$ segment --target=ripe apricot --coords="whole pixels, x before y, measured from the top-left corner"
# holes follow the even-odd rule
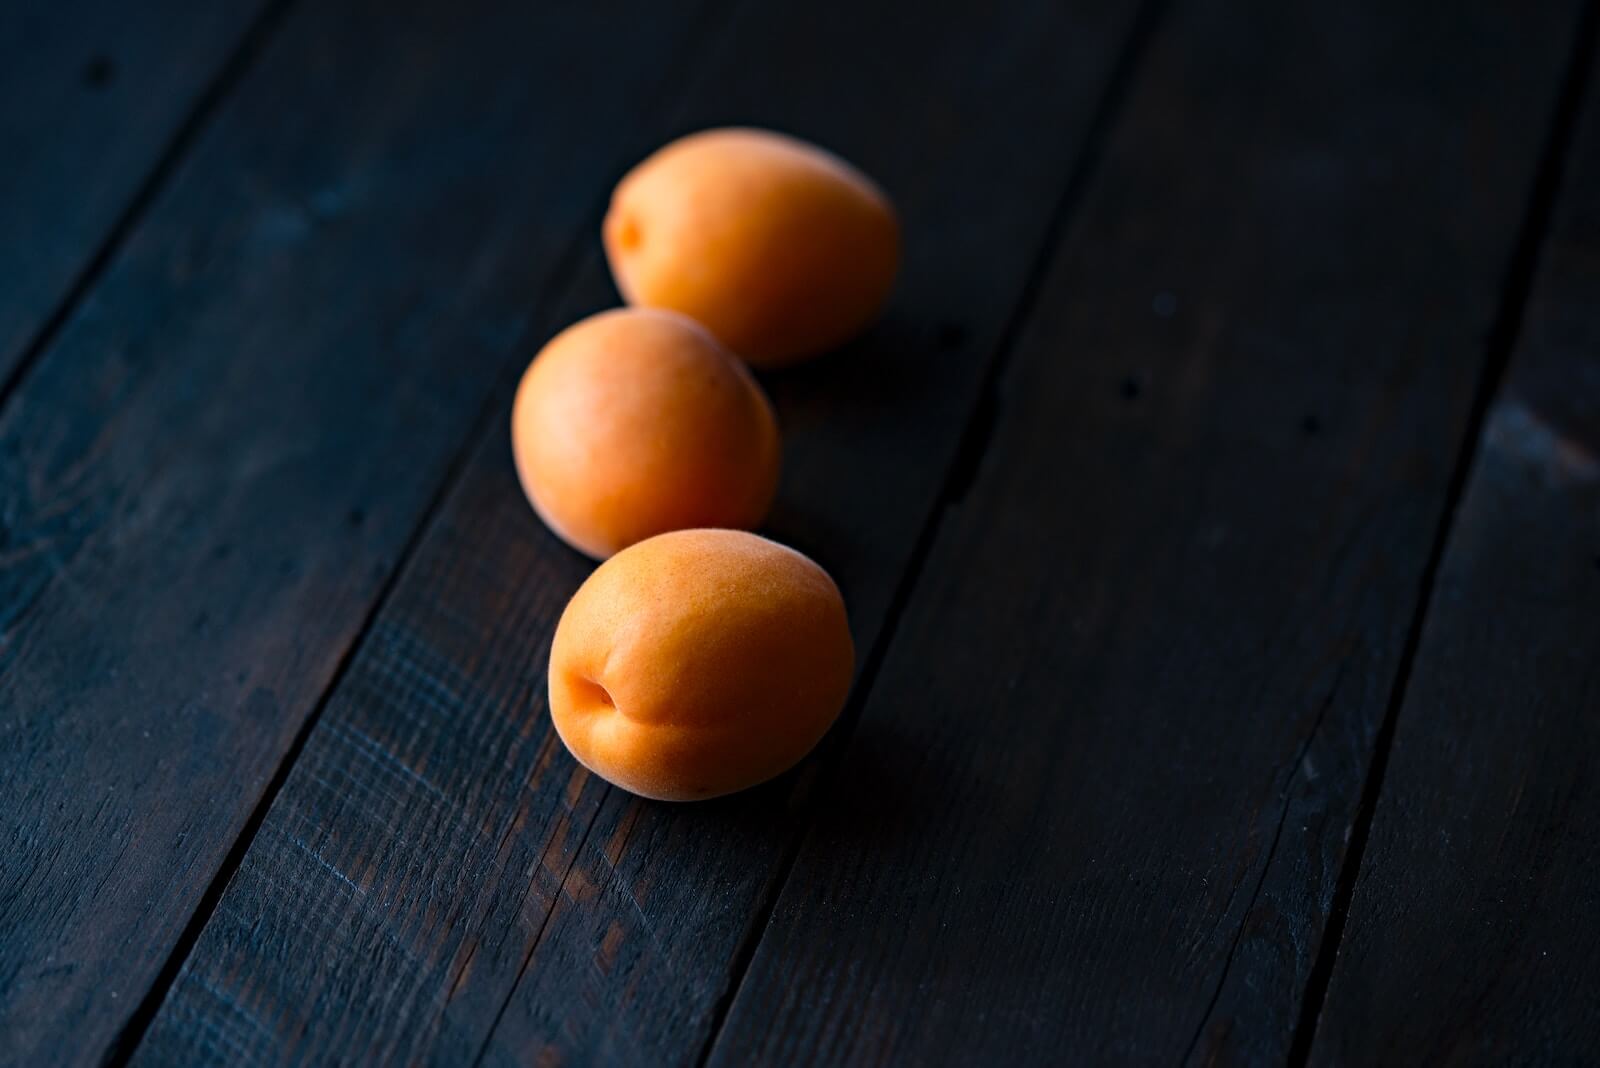
[[[696,527],[754,527],[764,519],[776,490],[781,452],[776,422],[768,400],[747,369],[698,324],[676,313],[645,309],[616,309],[582,320],[552,339],[531,363],[518,388],[513,410],[513,452],[520,481],[534,509],[558,536],[584,553],[600,558],[663,531]]]
[[[756,129],[717,129],[690,135],[663,148],[634,168],[616,187],[603,227],[603,241],[618,288],[629,304],[676,309],[702,322],[732,350],[759,367],[777,367],[837,346],[864,328],[877,314],[889,294],[899,259],[898,224],[888,199],[869,178],[837,156],[791,137]]]
[[[694,800],[734,792],[767,780],[796,764],[821,738],[841,710],[850,685],[854,652],[840,591],[824,570],[804,555],[754,534],[730,530],[686,530],[656,536],[622,551],[595,570],[568,604],[555,632],[549,666],[549,706],[557,732],[577,760],[607,780],[639,795],[660,800]]]

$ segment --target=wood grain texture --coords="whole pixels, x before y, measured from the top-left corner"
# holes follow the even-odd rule
[[[712,1051],[711,1064],[1281,1063],[1288,1050],[1367,765],[1474,398],[1488,332],[1555,103],[1578,5],[1511,11],[1491,2],[1457,4],[1446,21],[1426,4],[1225,5],[1179,0],[1163,27],[1001,389],[993,443],[940,530],[850,745]]]
[[[306,718],[324,693],[494,389],[514,367],[542,294],[599,208],[596,190],[649,143],[634,136],[695,28],[682,10],[652,14],[617,5],[403,4],[312,4],[290,16],[0,417],[0,828],[0,1062],[57,1065],[98,1060],[144,996]],[[562,103],[578,83],[587,84],[581,112]]]
[[[1600,1050],[1600,929],[1600,789],[1594,756],[1600,749],[1600,319],[1600,92],[1591,91],[1563,201],[1555,216],[1507,378],[1493,405],[1437,579],[1423,639],[1403,704],[1365,858],[1313,1048],[1313,1064],[1578,1064],[1591,1062]]]
[[[647,805],[612,791],[576,767],[549,729],[543,684],[548,642],[562,604],[590,568],[542,529],[515,486],[503,419],[497,418],[330,702],[135,1060],[146,1065],[224,1058],[237,1063],[422,1061],[443,1064],[548,1061],[673,1064],[698,1060],[739,962],[739,950],[796,829],[794,817],[818,764],[765,790],[698,806]],[[851,2],[742,6],[724,29],[726,46],[694,73],[678,129],[734,120],[773,125],[828,144],[881,180],[899,205],[908,241],[905,276],[884,322],[842,353],[768,379],[785,437],[785,475],[771,533],[817,556],[844,588],[859,648],[872,647],[975,404],[986,365],[1018,303],[1132,17],[1132,4],[1020,4],[1009,21],[967,5],[923,5],[913,20],[898,5]],[[589,262],[563,319],[613,298],[598,261]]]
[[[262,0],[223,0],[199,5],[178,0],[131,4],[114,0],[9,0],[0,21],[0,295],[0,385],[9,379],[26,349],[53,315],[134,199],[264,4]]]

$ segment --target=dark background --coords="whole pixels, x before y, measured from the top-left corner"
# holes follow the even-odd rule
[[[1596,4],[1095,0],[993,4],[288,0],[13,0],[0,13],[0,1061],[6,1064],[1503,1063],[1578,1064],[1600,1059],[1600,389],[1600,105],[1592,78]],[[583,772],[550,731],[542,678],[554,621],[591,566],[544,531],[517,490],[506,441],[511,384],[552,332],[614,301],[597,230],[611,184],[674,135],[732,121],[776,127],[837,150],[883,183],[902,213],[905,267],[883,321],[839,353],[766,379],[786,438],[784,482],[768,531],[829,567],[850,603],[860,676],[840,726],[797,771],[750,793],[696,806],[644,803]]]

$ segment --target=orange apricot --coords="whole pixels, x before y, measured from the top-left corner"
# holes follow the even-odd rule
[[[535,511],[559,537],[586,554],[602,559],[633,543],[665,531],[697,527],[754,527],[764,519],[776,491],[780,460],[779,436],[771,405],[747,369],[698,324],[676,313],[645,309],[614,309],[578,322],[550,341],[531,363],[517,390],[512,417],[513,454],[520,481]]]
[[[837,346],[864,329],[876,316],[891,290],[899,259],[898,223],[888,199],[870,179],[842,159],[795,138],[757,129],[717,129],[690,135],[663,148],[634,168],[616,187],[603,226],[603,241],[617,286],[629,304],[679,310],[704,324],[728,346],[757,367],[779,367]]]
[[[549,704],[556,731],[577,760],[607,780],[645,798],[693,801],[738,791],[774,777],[797,763],[823,736],[843,706],[851,681],[854,653],[842,597],[826,571],[801,553],[745,531],[685,530],[656,536],[622,551],[596,569],[568,603],[555,632],[549,663]]]

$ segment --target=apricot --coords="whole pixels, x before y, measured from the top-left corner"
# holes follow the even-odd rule
[[[659,535],[624,550],[597,568],[573,596],[556,628],[549,663],[549,703],[554,726],[573,757],[601,777],[638,795],[659,800],[693,800],[731,793],[770,779],[796,764],[823,736],[843,706],[851,680],[854,654],[843,600],[827,572],[801,553],[745,531],[687,530]]]
[[[788,136],[756,129],[715,129],[691,135],[666,146],[635,167],[616,187],[603,226],[603,241],[616,283],[628,304],[675,309],[706,325],[722,342],[757,367],[776,367],[831,349],[858,333],[876,317],[890,290],[899,260],[898,224],[887,197],[868,177],[835,155]]]
[[[578,322],[551,340],[530,364],[517,390],[512,419],[513,454],[521,485],[536,512],[560,538],[586,554],[600,559],[647,537],[671,530],[699,527],[755,527],[764,519],[776,491],[780,462],[779,435],[770,403],[746,367],[700,325],[676,313],[645,309],[614,309]]]

